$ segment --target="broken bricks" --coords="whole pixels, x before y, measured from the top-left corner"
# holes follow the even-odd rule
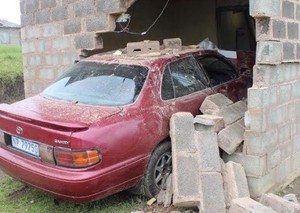
[[[278,213],[269,207],[267,207],[256,201],[248,197],[244,197],[246,198],[240,198],[232,200],[231,203],[229,210],[228,209],[227,213]]]

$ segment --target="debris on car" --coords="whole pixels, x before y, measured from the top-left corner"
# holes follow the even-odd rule
[[[56,198],[78,202],[92,201],[132,187],[148,197],[153,197],[161,190],[172,170],[172,160],[169,123],[172,115],[178,112],[189,112],[195,116],[200,113],[199,108],[206,97],[220,92],[235,101],[245,98],[252,77],[249,72],[241,72],[239,59],[228,59],[214,50],[210,50],[181,46],[181,40],[164,40],[167,49],[161,47],[158,42],[147,41],[137,44],[128,44],[129,53],[124,50],[93,55],[76,63],[55,82],[38,95],[10,105],[0,104],[0,168],[9,175],[29,185],[51,194]]]

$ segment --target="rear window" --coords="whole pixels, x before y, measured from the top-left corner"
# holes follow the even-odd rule
[[[142,89],[148,73],[148,68],[142,66],[132,65],[111,64],[107,64],[92,62],[78,62],[53,84],[43,91],[43,95],[57,99],[87,104],[109,106],[126,105],[134,102]]]

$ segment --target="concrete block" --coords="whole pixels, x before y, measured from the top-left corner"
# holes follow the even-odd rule
[[[286,61],[291,61],[295,60],[296,56],[295,53],[295,49],[296,47],[294,43],[288,42],[283,42],[283,60]]]
[[[282,55],[282,50],[281,52],[282,46],[281,48],[281,43],[276,41],[258,41],[257,44],[257,51],[256,58],[257,64],[279,64],[281,63]]]
[[[234,199],[231,203],[231,205],[228,211],[226,212],[231,213],[278,213],[269,207],[267,207],[256,201],[248,197],[244,197],[246,198],[242,198]]]
[[[75,48],[78,49],[86,49],[90,50],[93,49],[102,48],[103,46],[102,41],[96,38],[94,33],[91,33],[87,34],[81,34],[77,36],[75,36]]]
[[[200,111],[204,114],[216,114],[216,112],[223,108],[232,104],[233,104],[233,102],[225,96],[223,94],[217,93],[218,94],[211,95],[205,98],[205,99],[202,104],[200,108]]]
[[[261,17],[256,19],[256,34],[257,40],[266,40],[270,39],[272,35],[271,34],[271,23],[272,23],[270,18],[268,17]]]
[[[236,150],[244,140],[244,136],[245,128],[240,124],[242,121],[241,119],[240,121],[232,124],[228,126],[219,132],[218,137],[218,143],[219,147],[227,153],[227,154],[231,154],[235,152]]]
[[[124,1],[118,0],[109,0],[111,1],[103,0],[98,0],[96,1],[96,5],[97,11],[100,13],[104,13],[102,12],[109,14],[119,14],[126,11],[126,6]]]
[[[269,107],[277,104],[277,87],[275,86],[271,86],[267,87],[260,87],[262,88],[253,87],[248,89],[248,105],[249,109],[260,109]]]
[[[204,115],[197,115],[194,119],[194,123],[196,131],[197,129],[197,124],[201,124],[199,126],[200,130],[208,126],[209,127],[211,127],[212,126],[215,132],[219,132],[220,130],[224,128],[225,125],[224,122],[223,118],[218,116],[212,115],[202,114]]]
[[[54,70],[50,68],[43,68],[45,69],[40,69],[39,78],[42,80],[54,80],[54,75],[55,77],[54,72]]]
[[[105,14],[103,14],[100,16],[89,18],[86,19],[86,30],[89,32],[104,31],[106,29],[106,25],[108,20],[107,19],[108,16]]]
[[[231,155],[224,153],[223,159],[226,162],[232,161],[240,164],[244,167],[247,177],[257,177],[257,178],[261,177],[265,175],[267,171],[267,159],[266,155],[262,156],[249,155],[245,155],[241,153],[235,153]]]
[[[94,14],[94,0],[84,0],[86,1],[81,1],[75,4],[75,8],[74,6],[75,12],[75,17],[82,17],[92,15]]]
[[[72,34],[81,32],[81,19],[70,19],[72,20],[68,20],[64,22],[64,34]]]
[[[227,163],[226,163],[222,169],[222,173],[224,185],[224,193],[225,197],[226,205],[229,206],[231,201],[232,200],[237,198],[250,197],[250,195],[247,181],[246,176],[244,169],[241,164],[239,164],[235,163],[231,161]]]
[[[269,173],[261,177],[247,177],[248,184],[249,190],[251,197],[257,197],[261,196],[261,194],[271,190],[275,188],[276,184],[276,169],[272,169],[274,170],[269,171]]]
[[[261,203],[266,206],[271,207],[273,210],[278,212],[279,213],[299,213],[300,211],[300,205],[296,203],[288,201],[274,194],[268,193],[270,194],[262,194],[261,198],[260,199],[260,203]]]
[[[210,172],[206,173],[206,172],[200,174],[200,188],[201,196],[200,203],[198,207],[199,208],[199,212],[204,213],[211,213],[215,212],[222,213],[226,213],[225,197],[224,196],[223,181],[222,177],[220,173]]]
[[[280,16],[281,14],[281,9],[280,11],[281,5],[281,0],[275,0],[271,1],[267,0],[250,0],[250,15],[254,17],[269,17]]]
[[[33,25],[34,20],[33,18],[33,14],[22,14],[21,17],[21,26],[24,27],[28,26]]]
[[[195,140],[197,144],[198,150],[199,167],[198,171],[203,172],[221,172],[221,168],[219,151],[217,139],[217,135],[215,132],[211,131],[197,131],[193,134],[195,134]]]
[[[269,128],[275,128],[282,124],[286,121],[287,112],[288,108],[288,105],[281,105],[281,106],[274,108],[270,109],[270,110],[268,114],[268,124]]]
[[[52,20],[55,21],[61,21],[66,19],[67,17],[67,11],[65,6],[60,6],[62,7],[57,7],[52,9]]]
[[[294,19],[295,10],[295,6],[294,2],[288,1],[282,1],[282,16],[287,18]]]
[[[25,9],[27,14],[30,14],[38,10],[40,1],[38,0],[26,0],[25,3]]]
[[[168,207],[172,204],[173,190],[173,184],[172,179],[173,181],[172,174],[170,174],[167,179],[166,184],[166,192],[164,202],[163,201],[164,207]]]
[[[35,20],[36,24],[44,24],[50,22],[51,14],[50,10],[49,9],[46,9],[36,12],[35,16]]]
[[[223,117],[225,124],[225,126],[228,125],[232,124],[237,121],[244,117],[246,110],[247,112],[247,107],[246,103],[242,101],[239,101],[235,103],[224,107],[215,113],[218,116]]]
[[[133,56],[141,54],[146,54],[155,52],[159,52],[160,50],[160,46],[159,41],[144,41],[140,42],[133,42],[127,43],[127,54]]]
[[[176,49],[177,50],[182,50],[182,42],[180,38],[174,38],[172,39],[164,39],[163,42],[164,48]]]
[[[247,127],[249,130],[257,132],[263,132],[267,130],[267,125],[268,111],[264,110],[258,110],[256,111],[249,109],[246,114],[244,115],[248,117],[245,119],[249,125]]]
[[[55,7],[56,5],[56,0],[42,0],[41,3],[41,7],[42,9]]]
[[[299,24],[297,23],[289,23],[287,24],[288,32],[288,39],[291,40],[298,40],[299,38]]]
[[[196,145],[194,139],[194,128],[193,121],[194,117],[191,113],[181,112],[173,114],[170,121],[170,136],[172,140],[172,149],[174,146],[174,151],[182,151],[191,153],[195,153],[197,150]]]
[[[244,134],[244,149],[246,154],[249,155],[255,155],[264,156],[267,152],[271,152],[275,150],[277,146],[278,140],[278,134],[277,129],[274,129],[263,133],[259,132],[252,131],[246,130]]]
[[[283,39],[287,37],[286,32],[287,32],[286,28],[286,24],[285,21],[281,20],[275,20],[277,19],[273,20],[273,37],[279,39]]]
[[[200,199],[200,195],[199,188],[200,182],[197,168],[198,168],[199,164],[195,155],[194,156],[174,155],[173,153],[177,151],[172,148],[173,174],[173,205],[179,207],[194,207],[198,206]]]
[[[56,23],[48,23],[50,24],[42,25],[41,28],[42,36],[44,37],[48,37],[61,36],[63,33],[63,25]]]

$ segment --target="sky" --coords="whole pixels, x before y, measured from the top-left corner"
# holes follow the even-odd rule
[[[0,19],[3,19],[12,22],[16,24],[20,24],[20,8],[19,3],[20,5],[20,0],[0,0]]]

